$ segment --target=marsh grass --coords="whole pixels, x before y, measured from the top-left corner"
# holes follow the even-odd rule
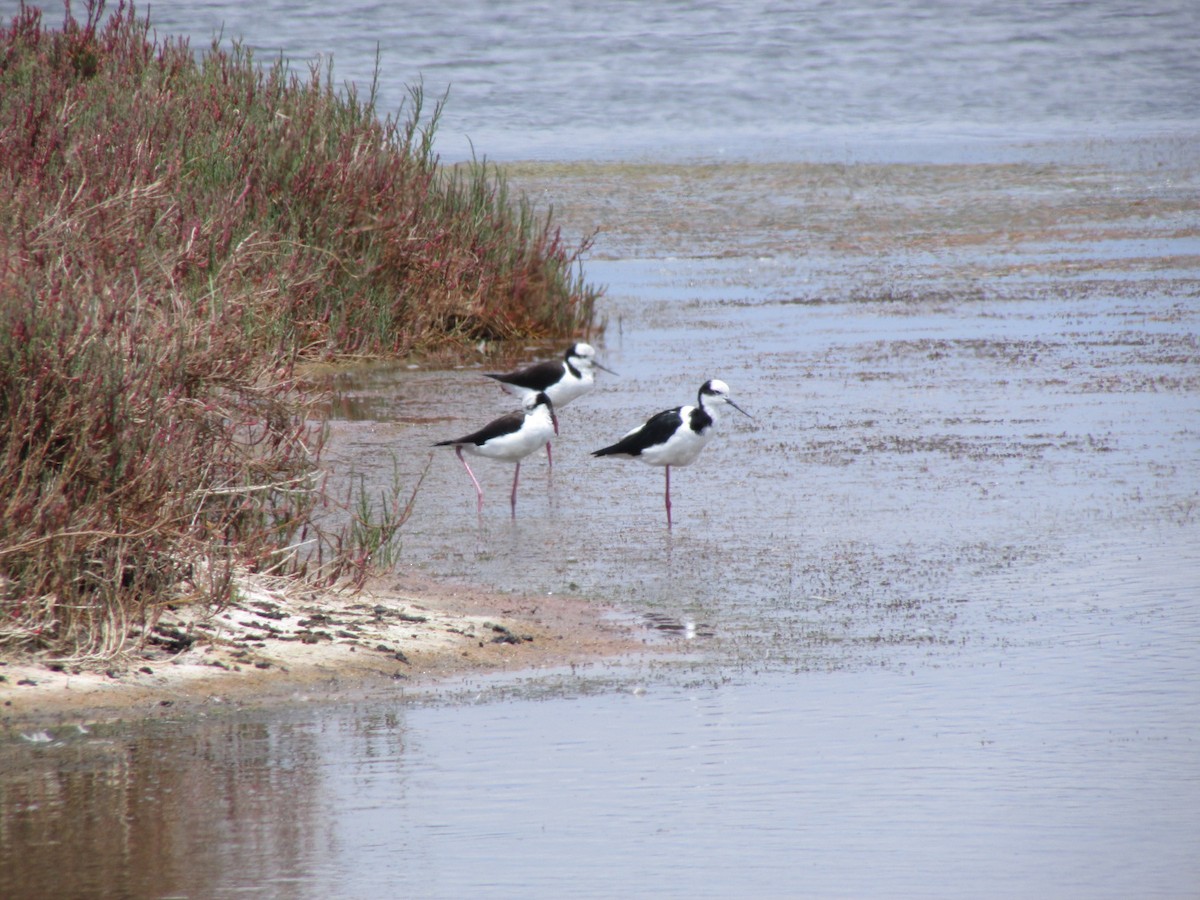
[[[577,263],[588,242],[569,248],[549,219],[509,194],[499,173],[482,162],[446,171],[432,148],[440,104],[427,114],[420,86],[411,90],[403,119],[376,115],[374,85],[367,97],[334,88],[330,70],[293,74],[280,60],[261,67],[243,46],[213,47],[198,58],[184,41],[151,37],[150,23],[124,3],[109,15],[98,0],[54,30],[25,4],[0,32],[0,417],[0,643],[77,655],[114,653],[167,602],[226,603],[240,572],[328,580],[363,577],[373,561],[393,560],[398,533],[413,503],[398,489],[376,514],[358,498],[346,499],[352,526],[335,536],[319,531],[314,513],[330,504],[319,468],[324,433],[297,372],[304,361],[455,352],[481,341],[563,336],[588,330],[596,293],[585,285]]]

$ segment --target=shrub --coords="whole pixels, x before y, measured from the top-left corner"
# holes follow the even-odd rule
[[[523,201],[511,202],[501,178],[484,163],[444,172],[432,151],[439,106],[425,120],[421,88],[411,89],[407,120],[376,117],[374,86],[367,99],[333,90],[331,73],[291,74],[280,60],[262,69],[244,48],[214,46],[198,60],[183,40],[151,40],[150,25],[123,2],[111,16],[94,0],[81,21],[67,14],[62,30],[47,29],[38,11],[24,5],[0,35],[0,415],[8,426],[0,443],[0,643],[104,655],[120,648],[130,628],[170,600],[228,601],[236,571],[317,574],[293,544],[303,536],[337,552],[321,557],[321,578],[362,570],[366,553],[349,538],[315,532],[312,513],[326,502],[318,466],[323,430],[307,415],[309,400],[294,373],[306,359],[457,351],[482,339],[564,336],[589,328],[595,296],[576,271],[580,253]],[[358,518],[356,533],[381,537]],[[389,535],[403,521],[388,514]]]

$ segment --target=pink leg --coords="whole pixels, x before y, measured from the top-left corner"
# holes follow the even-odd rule
[[[515,519],[515,510],[520,467],[520,462],[518,461],[515,469],[513,485],[511,497],[511,513],[513,518]]]
[[[551,472],[553,467],[551,451],[551,446],[550,442],[547,442],[546,447],[547,456],[549,468]]]
[[[670,530],[672,526],[671,511],[670,488],[670,466],[665,466],[665,473],[666,486],[665,497],[665,501],[668,529]]]
[[[461,446],[456,446],[456,454],[466,469],[474,485],[477,492],[477,511],[481,514],[483,505],[483,497],[482,490],[477,480],[465,459],[462,452]]]

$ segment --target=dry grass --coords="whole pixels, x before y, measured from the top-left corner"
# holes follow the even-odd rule
[[[227,602],[238,570],[331,579],[365,571],[371,554],[394,539],[407,511],[399,490],[378,523],[363,508],[343,535],[320,534],[313,513],[328,502],[318,468],[323,437],[294,369],[303,360],[451,351],[484,339],[559,337],[588,329],[595,295],[578,274],[579,247],[567,248],[549,221],[509,198],[502,180],[481,164],[446,174],[432,151],[438,108],[425,117],[420,89],[411,92],[407,121],[377,118],[373,98],[335,92],[329,72],[295,76],[280,63],[262,68],[240,46],[195,57],[185,42],[150,40],[150,24],[124,3],[109,16],[96,0],[56,30],[25,5],[0,33],[0,414],[8,427],[0,438],[0,645],[100,655],[119,650],[132,627],[170,601]]]

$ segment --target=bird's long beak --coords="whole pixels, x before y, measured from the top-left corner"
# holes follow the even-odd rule
[[[593,365],[598,368],[615,376],[619,375],[616,372],[597,362],[593,358]]]
[[[726,397],[726,402],[735,409],[748,417],[753,419],[754,417],[747,412],[731,400]]]

